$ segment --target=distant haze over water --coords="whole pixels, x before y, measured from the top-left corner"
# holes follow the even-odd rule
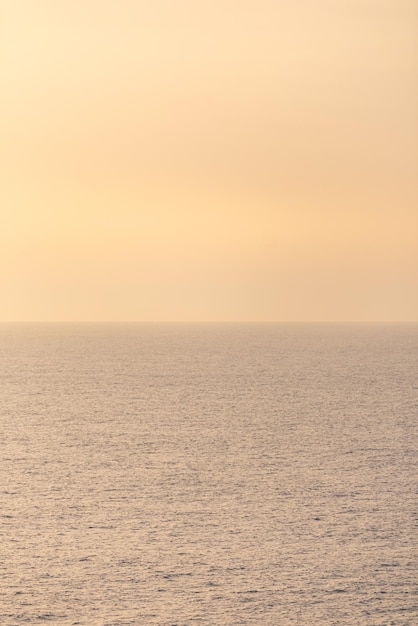
[[[418,622],[417,593],[417,491],[418,325],[189,325],[185,324],[41,325],[0,325],[0,520],[1,546],[0,625],[51,624],[55,626],[294,625],[409,626]]]

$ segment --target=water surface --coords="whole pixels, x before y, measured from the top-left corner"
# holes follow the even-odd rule
[[[418,623],[417,574],[418,505],[417,488],[418,326],[186,325],[4,325],[0,327],[0,625],[42,624],[99,626],[170,625],[408,625]]]

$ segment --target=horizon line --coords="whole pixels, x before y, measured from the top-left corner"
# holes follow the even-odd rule
[[[188,324],[193,325],[264,325],[287,325],[296,324],[300,325],[305,324],[332,325],[347,324],[360,325],[409,324],[418,324],[418,320],[350,320],[345,320],[0,320],[0,325],[40,324],[44,325],[51,324],[72,324],[76,325],[91,324],[98,325],[145,324],[176,325],[174,324],[184,325]]]

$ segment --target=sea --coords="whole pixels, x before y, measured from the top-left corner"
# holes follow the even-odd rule
[[[418,624],[418,325],[274,324],[2,324],[0,334],[0,626],[43,625],[64,626],[181,626],[203,625],[410,626]]]

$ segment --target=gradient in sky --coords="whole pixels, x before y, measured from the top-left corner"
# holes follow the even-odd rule
[[[213,0],[206,2],[184,0],[1,0],[0,82],[1,144],[0,318],[6,321],[116,321],[131,320],[178,321],[418,321],[417,96],[417,3],[413,0]]]

